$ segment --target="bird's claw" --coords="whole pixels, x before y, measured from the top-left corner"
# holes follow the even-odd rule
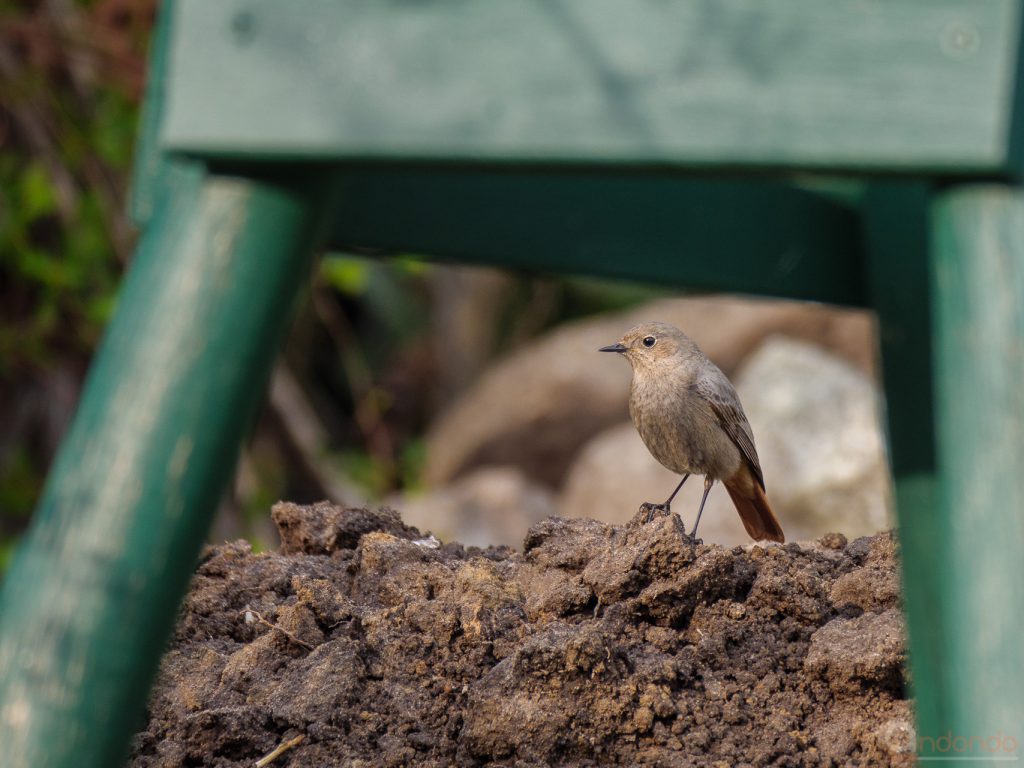
[[[640,511],[646,511],[647,513],[646,523],[650,523],[654,516],[655,512],[659,512],[667,516],[671,511],[670,506],[664,503],[655,504],[648,502],[644,502],[640,507]]]
[[[694,547],[698,546],[703,544],[703,540],[695,537],[693,533],[691,533],[683,535],[684,540],[690,545]]]

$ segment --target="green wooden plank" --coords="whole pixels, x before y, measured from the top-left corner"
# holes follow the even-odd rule
[[[912,685],[918,729],[922,733],[944,733],[950,723],[951,693],[948,677],[948,648],[941,618],[948,597],[936,572],[946,561],[939,553],[944,541],[937,520],[937,493],[933,364],[931,337],[930,218],[931,189],[925,183],[887,182],[872,185],[865,198],[866,260],[869,301],[878,314],[889,453],[895,486],[905,606],[908,620]]]
[[[1024,744],[1024,522],[1024,288],[1024,190],[993,185],[952,188],[936,200],[933,217],[936,246],[934,261],[935,333],[939,461],[941,483],[940,530],[945,541],[927,565],[947,596],[943,630],[948,636],[953,737],[986,739],[986,746],[975,745],[968,754],[976,757],[1007,756],[1019,758]],[[987,739],[1002,737],[1001,748],[990,752]],[[1004,749],[1009,738],[1017,745],[1012,753]]]
[[[344,174],[332,239],[336,247],[419,253],[447,260],[532,270],[613,277],[700,289],[770,295],[856,305],[864,304],[861,225],[858,210],[826,196],[779,183],[634,175],[465,171],[401,171],[394,169],[350,169]]]
[[[289,308],[307,276],[315,241],[331,197],[322,179],[208,177],[198,168],[169,168],[168,194],[159,201],[123,288],[116,313],[91,372],[71,432],[65,440],[30,530],[6,578],[0,598],[0,749],[3,765],[13,768],[106,768],[123,764],[131,734],[142,716],[148,683],[156,669],[220,493],[232,473],[242,434],[260,399],[283,332]]]
[[[165,94],[168,53],[170,42],[171,19],[176,0],[163,0],[160,6],[149,53],[148,79],[136,144],[135,160],[133,165],[129,205],[130,216],[137,226],[142,227],[153,214],[157,201],[163,194],[170,175],[171,159],[162,151],[160,140],[166,99]]]
[[[404,2],[312,0],[181,0],[175,9],[163,143],[169,150],[230,157],[430,160],[463,162],[574,163],[968,172],[1005,172],[1009,154],[1021,0],[831,0],[674,0],[502,0]]]

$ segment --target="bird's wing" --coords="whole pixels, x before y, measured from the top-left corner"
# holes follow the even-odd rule
[[[722,427],[743,454],[761,487],[765,490],[765,483],[756,450],[751,429],[734,388],[718,369],[714,369],[706,375],[699,377],[694,388],[699,395],[707,401]]]

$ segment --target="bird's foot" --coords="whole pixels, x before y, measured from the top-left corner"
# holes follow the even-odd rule
[[[672,513],[669,505],[664,503],[655,504],[648,502],[644,502],[640,507],[641,512],[647,511],[646,523],[650,523],[656,512],[666,516]]]
[[[689,533],[684,533],[683,536],[684,541],[691,546],[695,547],[699,545],[703,544],[703,540],[699,538],[696,538],[693,532]]]

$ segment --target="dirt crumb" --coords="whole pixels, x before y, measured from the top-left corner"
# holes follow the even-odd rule
[[[428,540],[391,510],[346,509],[326,503],[308,506],[281,503],[272,510],[282,538],[281,552],[254,554],[243,541],[210,549],[198,568],[150,702],[145,728],[135,739],[131,764],[139,768],[182,766],[249,766],[282,743],[301,735],[303,740],[276,760],[275,766],[750,766],[908,766],[914,763],[911,706],[906,693],[904,627],[899,609],[895,543],[889,534],[849,542],[835,533],[810,545],[723,547],[686,544],[674,517],[636,518],[619,527],[582,519],[549,519],[531,528],[521,554],[506,548],[482,550]]]

